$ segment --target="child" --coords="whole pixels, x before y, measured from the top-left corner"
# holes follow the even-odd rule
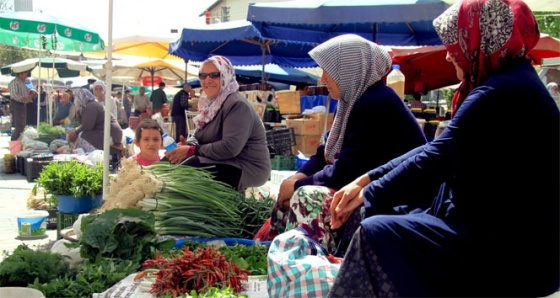
[[[128,158],[130,159],[134,159],[142,166],[148,166],[156,162],[160,161],[159,151],[162,147],[163,138],[162,137],[163,131],[157,121],[152,119],[143,119],[138,125],[135,131],[135,135],[134,144],[140,148],[140,152]]]

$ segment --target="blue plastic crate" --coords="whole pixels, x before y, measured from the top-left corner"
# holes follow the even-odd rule
[[[188,238],[180,239],[176,240],[176,242],[172,249],[179,249],[186,241],[205,242],[203,243],[214,241],[224,241],[225,244],[229,246],[234,246],[236,243],[242,245],[248,246],[255,245],[256,241],[248,239],[238,238],[209,238],[195,237],[191,237],[193,238]],[[265,245],[267,245],[271,243],[271,241],[261,241],[260,244]]]

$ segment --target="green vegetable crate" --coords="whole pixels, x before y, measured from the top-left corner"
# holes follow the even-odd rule
[[[80,214],[74,214],[58,212],[57,215],[56,227],[57,229],[57,239],[61,239],[62,238],[61,231],[62,230],[68,227],[73,226],[74,223],[78,218]]]
[[[287,171],[291,171],[296,170],[297,163],[296,156],[292,155],[275,155],[271,160],[271,169],[274,170]]]

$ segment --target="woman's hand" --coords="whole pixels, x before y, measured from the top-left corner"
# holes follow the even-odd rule
[[[187,142],[184,136],[180,135],[180,138],[179,145],[187,145]]]
[[[306,175],[300,172],[297,172],[297,173],[283,180],[280,186],[277,200],[277,204],[285,208],[289,208],[289,202],[295,191],[295,182],[300,179],[306,177]]]
[[[294,192],[294,186],[297,179],[286,179],[281,183],[278,194],[277,203],[280,206],[285,208],[289,208],[289,203],[292,196]]]
[[[182,162],[187,158],[190,156],[188,154],[191,146],[185,145],[179,145],[177,148],[170,151],[165,152],[165,155],[169,162],[173,164],[177,164]]]
[[[338,229],[344,224],[355,209],[363,204],[364,201],[363,196],[363,188],[370,182],[369,175],[365,174],[342,188],[334,194],[330,209],[331,217],[331,229]]]

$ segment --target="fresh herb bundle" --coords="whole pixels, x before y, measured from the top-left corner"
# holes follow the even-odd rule
[[[21,243],[11,254],[4,252],[5,258],[0,264],[0,287],[26,287],[36,280],[43,283],[55,278],[63,277],[71,271],[68,264],[62,255],[41,251],[36,251]]]
[[[38,132],[40,134],[59,135],[64,135],[64,129],[60,126],[51,126],[49,123],[45,122],[41,122],[39,123]]]
[[[103,186],[103,168],[100,164],[95,167],[73,160],[66,162],[51,162],[47,165],[43,167],[36,181],[47,193],[54,196],[63,195],[71,195],[77,198],[84,196],[89,196],[93,198],[97,195],[102,194]]]

